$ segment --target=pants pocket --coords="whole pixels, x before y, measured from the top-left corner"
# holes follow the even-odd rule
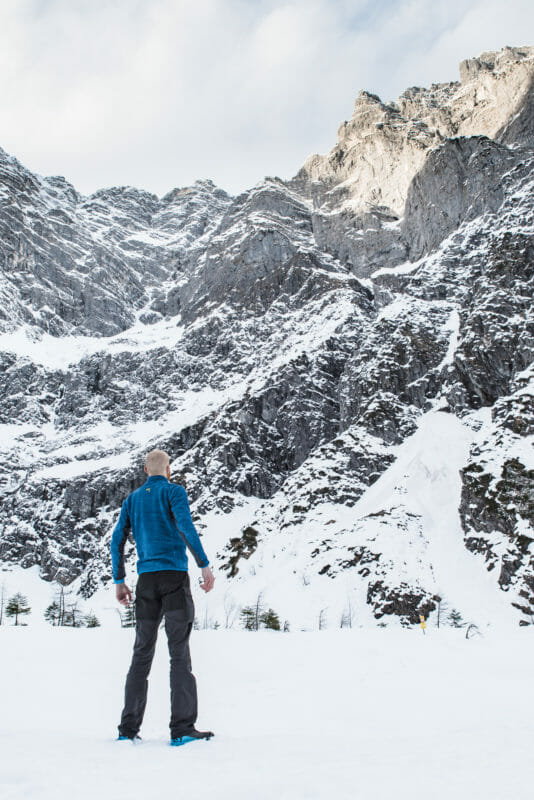
[[[193,599],[191,594],[189,578],[187,572],[180,581],[178,586],[165,594],[162,599],[163,608],[163,612],[173,612],[174,617],[183,619],[186,622],[192,622],[194,618],[194,606]]]
[[[195,613],[195,608],[193,599],[191,591],[189,585],[188,581],[187,584],[184,588],[185,599],[186,617],[187,621],[191,623],[194,621]]]

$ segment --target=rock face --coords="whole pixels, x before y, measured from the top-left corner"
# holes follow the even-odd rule
[[[130,187],[115,187],[84,197],[62,178],[37,177],[0,149],[0,236],[2,260],[0,319],[2,498],[0,560],[40,568],[43,579],[76,584],[86,597],[110,580],[108,551],[111,529],[124,496],[143,481],[143,454],[156,445],[172,452],[174,474],[187,488],[200,529],[208,534],[210,552],[238,603],[248,603],[261,593],[291,621],[304,627],[399,620],[407,626],[446,607],[481,623],[479,608],[504,608],[510,620],[531,625],[534,605],[533,530],[534,354],[534,153],[532,99],[534,48],[509,48],[461,63],[460,82],[409,89],[392,105],[362,91],[329,156],[312,156],[290,182],[269,178],[238,197],[230,197],[206,180],[159,197]],[[480,577],[480,606],[469,604],[472,570]],[[447,567],[453,550],[469,578]],[[444,536],[451,535],[449,547],[439,550]]]
[[[511,393],[498,399],[491,409],[489,423],[485,434],[471,451],[469,461],[462,471],[463,488],[460,512],[465,533],[465,544],[473,552],[483,554],[488,570],[495,571],[498,582],[503,590],[512,594],[514,606],[524,614],[523,622],[532,622],[532,611],[534,604],[534,562],[531,548],[534,530],[534,461],[532,457],[532,443],[534,432],[534,411],[533,372],[532,367],[517,374],[513,382]]]

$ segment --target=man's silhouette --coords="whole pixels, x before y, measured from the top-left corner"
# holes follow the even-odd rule
[[[138,554],[137,569],[139,576],[136,588],[136,636],[130,668],[126,679],[124,707],[119,727],[119,739],[136,739],[143,719],[147,698],[148,678],[154,654],[159,625],[164,617],[170,657],[171,709],[170,731],[172,744],[177,745],[199,738],[209,739],[214,733],[197,731],[195,727],[197,716],[197,694],[196,681],[191,669],[189,639],[195,614],[188,573],[187,547],[202,570],[202,588],[207,592],[213,588],[214,577],[191,517],[187,495],[184,487],[170,482],[170,458],[164,451],[155,450],[147,454],[145,468],[148,477],[144,484],[125,499],[111,541],[112,570],[118,602],[127,606],[132,600],[132,592],[125,583],[124,548],[129,532],[133,535]]]

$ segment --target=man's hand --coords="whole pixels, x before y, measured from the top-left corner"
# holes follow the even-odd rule
[[[199,586],[206,592],[208,592],[213,588],[215,579],[213,574],[209,566],[202,568],[202,581]]]
[[[118,601],[121,605],[128,606],[132,601],[132,593],[128,586],[124,583],[120,584],[116,584],[116,597]]]

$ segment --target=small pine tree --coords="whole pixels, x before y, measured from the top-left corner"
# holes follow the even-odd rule
[[[122,612],[121,619],[122,627],[127,628],[131,628],[136,626],[136,614],[135,603],[132,602],[128,605],[123,613]]]
[[[266,628],[279,631],[280,629],[280,620],[277,614],[273,609],[269,608],[268,611],[264,612],[260,615],[260,623]]]
[[[58,601],[53,601],[46,609],[44,613],[44,617],[51,625],[55,626],[59,625],[60,615],[60,607]]]
[[[20,593],[17,593],[8,600],[5,610],[6,615],[10,617],[15,617],[14,625],[16,626],[19,624],[18,620],[19,616],[28,614],[31,610],[26,597]]]
[[[241,620],[242,625],[245,630],[257,630],[256,617],[255,611],[252,607],[248,606],[242,609],[240,614]]]
[[[457,610],[453,609],[449,615],[449,620],[452,626],[456,628],[460,628],[464,626],[464,622],[461,615]]]
[[[255,605],[243,608],[240,615],[243,627],[247,630],[259,630],[261,617],[264,612],[262,597],[262,593],[259,593]]]
[[[87,628],[93,628],[100,627],[100,622],[96,616],[91,612],[85,616],[85,624]]]

